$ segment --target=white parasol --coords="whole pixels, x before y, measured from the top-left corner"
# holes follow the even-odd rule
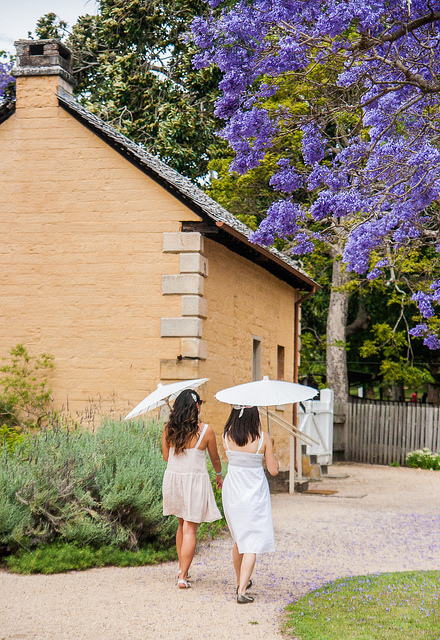
[[[286,381],[270,380],[268,376],[264,376],[262,380],[250,382],[224,389],[215,394],[215,398],[221,402],[227,403],[232,405],[251,406],[270,406],[291,404],[308,400],[316,396],[318,392],[316,389],[303,385]]]
[[[209,378],[203,378],[197,379],[176,382],[166,385],[158,384],[156,390],[151,393],[134,408],[123,420],[127,420],[138,416],[144,413],[159,407],[165,404],[167,399],[174,399],[182,391],[186,389],[194,389],[198,387],[209,380]]]
[[[273,420],[290,434],[289,493],[294,493],[295,461],[295,449],[303,442],[309,444],[312,439],[304,434],[294,425],[288,423],[269,411],[268,407],[296,403],[309,400],[317,395],[318,391],[313,388],[295,383],[276,380],[270,380],[268,376],[264,376],[262,380],[246,383],[221,390],[215,394],[217,400],[232,405],[250,407],[266,407],[266,415],[269,434],[272,435],[271,420]],[[297,455],[299,465],[301,461],[300,449]]]

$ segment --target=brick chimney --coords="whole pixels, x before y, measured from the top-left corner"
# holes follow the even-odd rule
[[[72,53],[63,43],[56,39],[45,39],[43,40],[19,40],[14,43],[16,48],[17,55],[15,65],[11,73],[16,79],[17,109],[27,106],[38,107],[56,106],[56,93],[72,95],[72,90],[76,83],[72,71]]]

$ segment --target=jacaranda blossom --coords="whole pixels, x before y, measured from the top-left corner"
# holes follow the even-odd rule
[[[372,253],[379,253],[387,246],[401,247],[421,239],[438,245],[438,235],[426,233],[427,211],[440,197],[440,3],[431,0],[282,0],[210,0],[207,15],[193,22],[193,38],[198,48],[195,63],[199,68],[215,63],[223,73],[215,114],[227,122],[221,134],[235,150],[234,170],[242,174],[257,166],[279,141],[285,132],[296,131],[302,133],[301,168],[293,166],[288,147],[270,182],[279,195],[280,201],[272,205],[259,229],[253,236],[255,242],[270,244],[278,237],[288,237],[297,253],[312,250],[316,241],[316,224],[322,224],[326,234],[339,233],[339,244],[345,244],[343,259],[348,269],[372,278],[381,275],[381,266],[371,265]],[[299,88],[295,94],[297,109],[270,109],[265,102],[269,96],[273,105],[282,79]],[[419,292],[414,299],[424,317],[432,317],[440,301],[436,290],[429,294]],[[295,204],[295,193],[298,189],[310,191],[309,205]],[[439,342],[426,336],[425,343],[431,347]]]

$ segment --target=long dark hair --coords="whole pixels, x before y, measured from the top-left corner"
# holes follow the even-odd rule
[[[199,417],[197,404],[201,402],[199,395],[194,390],[188,389],[181,392],[175,401],[166,426],[166,442],[169,447],[173,447],[176,454],[182,453],[188,443],[198,431]]]
[[[229,437],[236,445],[241,447],[245,446],[248,442],[252,442],[260,437],[260,421],[258,409],[257,407],[247,407],[245,408],[233,408],[228,419],[224,429],[224,436]]]

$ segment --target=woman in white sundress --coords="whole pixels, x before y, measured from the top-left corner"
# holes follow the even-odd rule
[[[255,565],[256,554],[270,552],[275,550],[269,487],[263,466],[263,459],[270,474],[274,476],[278,474],[279,466],[273,450],[273,439],[265,432],[261,430],[259,415],[257,407],[248,407],[234,406],[224,429],[223,439],[228,462],[228,471],[223,483],[222,498],[225,515],[231,535],[234,541],[233,552],[233,561],[237,579],[237,603],[242,604],[253,602],[253,597],[246,595],[246,590],[252,586],[251,576]]]
[[[183,390],[175,400],[168,422],[165,426],[162,438],[162,455],[167,464],[163,480],[163,515],[176,515],[179,524],[176,535],[176,546],[179,562],[178,588],[187,588],[191,586],[188,580],[188,571],[194,556],[198,524],[202,522],[212,522],[222,517],[216,504],[207,468],[206,451],[208,452],[216,474],[216,485],[220,489],[223,482],[221,465],[214,432],[210,426],[199,421],[199,413],[202,400],[194,390]]]

